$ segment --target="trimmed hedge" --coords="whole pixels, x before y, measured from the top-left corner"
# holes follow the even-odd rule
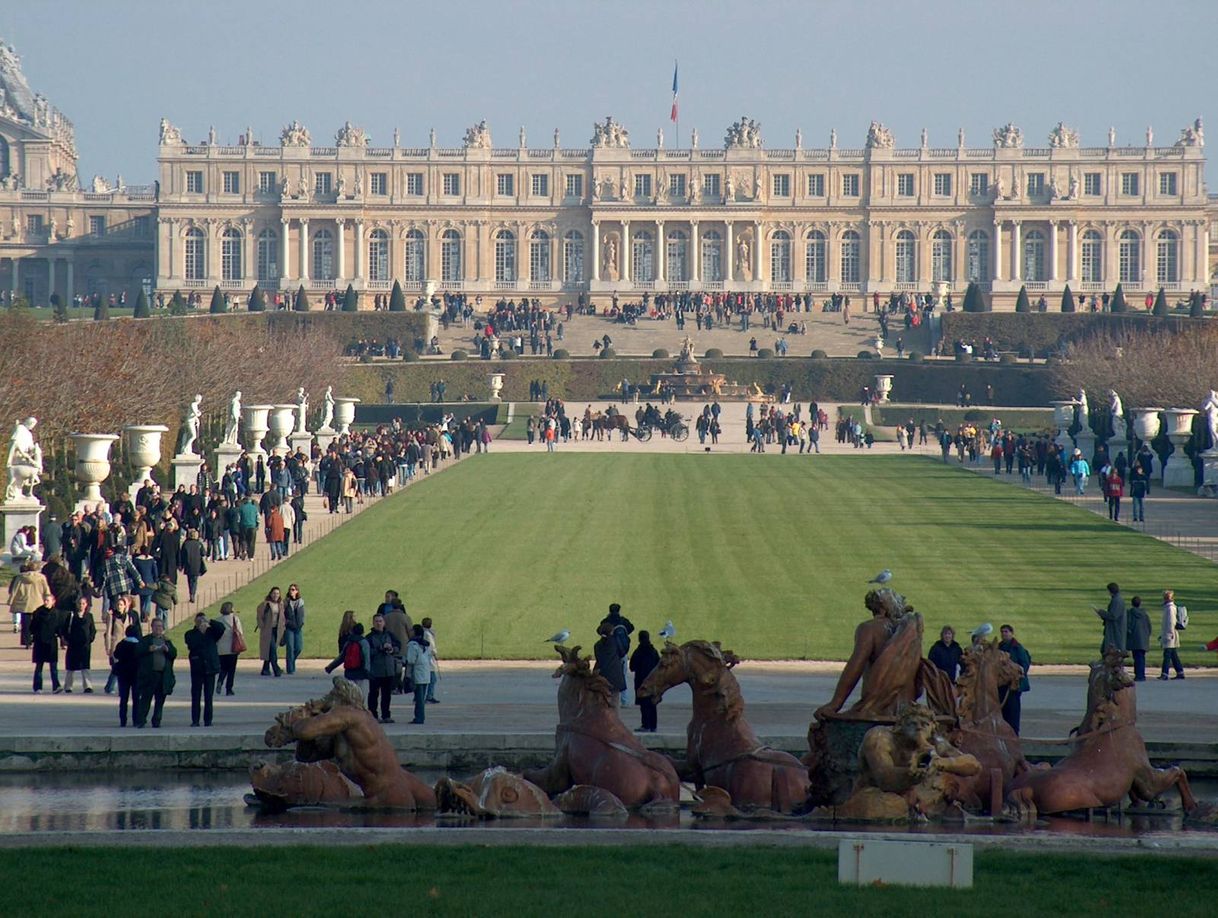
[[[670,354],[668,350],[664,348],[658,348],[653,351],[651,356],[656,359],[663,359],[670,358]]]
[[[553,351],[552,358],[556,360],[562,360],[569,359],[570,355],[568,349],[560,348]]]
[[[450,359],[454,361],[463,361],[468,359],[468,353],[461,349],[457,349],[451,352]]]
[[[875,353],[869,350],[861,350],[856,354],[856,358],[860,360],[868,360],[875,359]]]
[[[948,343],[958,339],[980,342],[989,337],[997,350],[1032,351],[1038,356],[1044,356],[1070,342],[1087,339],[1095,335],[1135,329],[1165,329],[1175,332],[1183,332],[1197,327],[1194,320],[1181,316],[1158,317],[1142,313],[1118,315],[1086,312],[1064,313],[993,313],[971,314],[954,312],[942,314],[942,337]]]
[[[828,355],[823,349],[814,349],[809,356],[813,359],[826,359]]]
[[[775,356],[773,350],[769,348],[760,348],[756,353],[756,359],[771,359]]]
[[[720,359],[724,357],[723,351],[718,348],[710,348],[705,353],[704,357],[707,359]]]

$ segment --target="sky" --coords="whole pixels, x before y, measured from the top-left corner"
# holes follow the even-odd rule
[[[426,146],[433,126],[440,146],[459,146],[466,127],[486,118],[496,147],[515,147],[522,124],[531,146],[550,147],[557,127],[565,147],[587,147],[594,121],[611,114],[629,129],[634,147],[653,147],[660,127],[670,148],[677,145],[669,118],[674,61],[679,61],[680,147],[689,146],[691,128],[698,127],[702,148],[720,146],[726,127],[744,114],[759,122],[766,147],[791,148],[798,127],[805,147],[825,147],[833,127],[841,147],[862,147],[871,119],[887,124],[900,146],[917,147],[924,126],[931,146],[954,146],[961,126],[969,146],[990,146],[992,129],[1011,121],[1022,127],[1027,146],[1047,146],[1048,131],[1060,120],[1080,131],[1083,145],[1104,146],[1111,124],[1120,143],[1144,144],[1147,125],[1153,125],[1156,145],[1170,145],[1196,116],[1208,118],[1211,138],[1218,140],[1218,113],[1205,107],[1218,99],[1218,70],[1208,62],[1218,30],[1218,0],[905,0],[643,0],[450,0],[446,2],[297,0],[281,4],[253,0],[17,0],[0,6],[0,38],[16,48],[31,86],[75,122],[82,179],[100,174],[138,184],[155,180],[158,125],[164,115],[181,129],[188,142],[202,141],[213,124],[222,143],[233,143],[251,125],[256,139],[272,145],[287,122],[297,118],[310,129],[315,145],[328,145],[346,119],[367,130],[374,146],[389,145],[398,126],[403,146]],[[1218,162],[1210,162],[1207,184],[1218,192]]]

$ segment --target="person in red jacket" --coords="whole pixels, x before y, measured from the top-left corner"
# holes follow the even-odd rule
[[[1124,486],[1124,482],[1117,471],[1115,466],[1110,466],[1106,477],[1103,483],[1104,494],[1107,500],[1110,520],[1119,522],[1120,507]]]

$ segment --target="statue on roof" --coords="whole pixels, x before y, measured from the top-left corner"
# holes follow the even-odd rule
[[[366,131],[362,128],[353,126],[349,119],[336,134],[336,145],[339,147],[366,147],[368,144],[368,137]]]
[[[311,137],[307,128],[299,120],[294,120],[281,131],[280,140],[281,146],[288,147],[311,147]]]
[[[725,135],[725,149],[735,148],[758,149],[762,146],[762,141],[759,121],[743,116],[729,127]]]
[[[606,116],[604,123],[594,123],[594,134],[591,140],[591,146],[595,148],[629,148],[630,144],[628,130],[610,116]]]
[[[0,42],[0,86],[7,109],[17,114],[21,120],[34,121],[35,115],[35,97],[21,69],[20,57],[12,46]]]
[[[492,136],[486,120],[484,119],[466,130],[463,141],[464,147],[468,149],[492,149]]]
[[[1021,129],[1013,123],[1009,122],[1002,127],[994,129],[993,134],[994,145],[999,148],[1022,148],[1023,144],[1023,137]]]
[[[892,133],[883,123],[876,121],[872,121],[869,127],[866,142],[866,147],[870,149],[891,149],[895,146],[895,141]]]
[[[1202,119],[1198,117],[1191,126],[1187,126],[1181,130],[1180,137],[1173,146],[1180,147],[1195,146],[1200,147],[1204,146],[1203,124]]]
[[[1063,122],[1059,121],[1051,131],[1048,137],[1050,148],[1072,149],[1079,147],[1079,137],[1078,132],[1066,126]]]
[[[159,145],[163,146],[172,145],[182,145],[184,141],[180,130],[165,118],[162,118],[160,122],[159,135]]]

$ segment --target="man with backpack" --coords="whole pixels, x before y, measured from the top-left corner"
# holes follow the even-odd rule
[[[628,675],[626,669],[628,665],[629,653],[631,640],[629,636],[634,630],[634,625],[629,619],[621,615],[621,605],[613,602],[609,607],[609,613],[600,623],[598,627],[598,634],[603,626],[609,626],[609,635],[613,638],[617,645],[623,671],[622,676],[622,682],[628,685]],[[622,688],[620,703],[624,706],[628,705],[626,688]]]
[[[368,643],[364,636],[364,626],[357,622],[346,637],[340,654],[325,667],[326,673],[332,673],[335,668],[342,664],[345,679],[356,685],[361,695],[365,695],[367,682],[369,678],[370,651]]]

